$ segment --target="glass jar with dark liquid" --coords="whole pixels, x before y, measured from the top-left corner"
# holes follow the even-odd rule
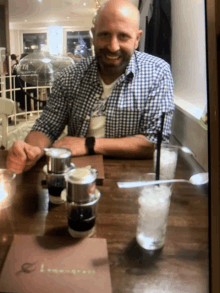
[[[68,224],[68,230],[71,236],[76,237],[90,237],[94,232],[96,218],[97,212],[97,207],[98,201],[100,197],[100,193],[97,189],[96,193],[95,198],[93,201],[86,203],[82,204],[84,203],[67,202]]]
[[[63,148],[50,148],[45,150],[47,158],[47,165],[45,171],[47,178],[47,184],[49,195],[50,202],[54,204],[62,204],[66,202],[66,192],[65,190],[66,186],[65,175],[68,171],[74,169],[75,165],[71,163],[71,152],[69,149]]]
[[[65,179],[63,174],[48,174],[47,177],[47,183],[49,195],[50,201],[51,202],[55,204],[58,204],[65,203],[65,198],[62,198],[62,192],[64,189],[65,191],[66,185]]]
[[[90,237],[94,232],[96,218],[98,202],[100,198],[100,192],[96,188],[96,184],[97,170],[90,168],[86,167],[84,168],[76,168],[67,173],[66,177],[67,193],[67,206],[68,228],[69,233],[73,237]]]

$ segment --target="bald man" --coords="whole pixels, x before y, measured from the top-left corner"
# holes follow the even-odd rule
[[[162,112],[165,112],[165,118],[163,136],[163,141],[168,143],[171,130],[171,122],[174,110],[173,95],[173,83],[169,64],[162,60],[148,54],[136,51],[142,34],[139,28],[139,11],[129,1],[121,0],[109,0],[98,11],[92,31],[95,51],[95,57],[86,58],[75,67],[69,67],[63,71],[55,81],[52,90],[51,96],[41,116],[36,122],[24,142],[20,141],[15,142],[9,151],[7,162],[7,168],[16,173],[20,173],[31,168],[44,153],[44,147],[58,147],[69,148],[74,156],[101,154],[108,156],[127,158],[152,158],[154,146],[157,140],[157,132],[160,128]],[[69,133],[65,138],[57,140],[67,124]]]

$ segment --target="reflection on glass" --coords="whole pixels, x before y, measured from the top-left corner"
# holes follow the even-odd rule
[[[90,36],[89,31],[70,31],[68,32],[67,33],[67,52],[71,53],[77,58],[84,57],[84,58],[92,55],[91,44]],[[75,62],[75,57],[74,60]]]
[[[48,52],[35,52],[21,59],[20,63],[17,67],[17,71],[21,78],[23,80],[32,85],[44,86],[45,85],[51,85],[58,74],[65,68],[69,66],[74,64],[73,60],[69,57],[56,55],[52,55]]]
[[[5,185],[3,181],[0,181],[0,204],[1,204],[3,200],[7,197],[8,193],[7,193]]]
[[[42,50],[46,45],[47,43],[47,34],[45,33],[24,33],[23,36],[23,52],[26,53],[31,53]]]

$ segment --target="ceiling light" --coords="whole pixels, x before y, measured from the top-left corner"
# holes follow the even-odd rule
[[[83,3],[84,6],[86,6],[86,3]]]
[[[42,2],[42,0],[38,0],[38,2]]]
[[[45,63],[50,63],[51,61],[51,59],[47,58],[45,58],[41,60]]]

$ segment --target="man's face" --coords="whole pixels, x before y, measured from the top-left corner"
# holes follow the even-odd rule
[[[92,29],[93,35],[93,41],[95,49],[96,58],[101,68],[101,72],[106,73],[110,73],[120,75],[123,73],[131,58],[135,49],[137,48],[142,32],[138,30],[136,25],[127,18],[123,16],[115,16],[113,19],[112,16],[99,17],[96,25],[94,29]]]

